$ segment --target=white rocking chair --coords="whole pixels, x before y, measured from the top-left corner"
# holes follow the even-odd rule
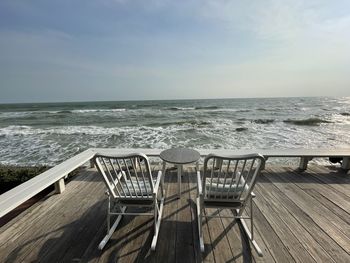
[[[116,229],[123,215],[133,215],[154,216],[154,234],[151,245],[151,249],[155,251],[162,216],[164,201],[164,181],[162,172],[160,170],[155,181],[152,176],[149,161],[146,155],[138,153],[120,156],[114,156],[96,155],[93,160],[99,172],[103,176],[107,189],[106,193],[108,196],[107,226],[107,234],[97,247],[102,250]],[[126,211],[129,206],[144,207],[153,207],[153,212],[143,213],[128,213]],[[111,216],[118,216],[112,225],[111,224]],[[161,191],[159,196],[158,191],[160,186]]]
[[[263,156],[259,154],[254,154],[238,156],[221,156],[210,154],[204,159],[204,173],[202,179],[199,171],[197,170],[198,195],[197,200],[198,232],[199,230],[200,249],[204,253],[204,245],[202,227],[202,220],[203,216],[208,217],[220,217],[220,213],[215,213],[211,215],[206,215],[203,209],[208,208],[226,209],[230,209],[234,212],[232,218],[236,219],[241,222],[242,226],[258,255],[262,257],[262,252],[258,245],[254,239],[253,220],[253,211],[252,200],[255,196],[252,191],[256,182],[257,177],[265,164],[265,160]],[[250,203],[250,215],[243,216],[244,209],[249,201]],[[250,232],[244,220],[249,218],[251,222],[251,227]]]

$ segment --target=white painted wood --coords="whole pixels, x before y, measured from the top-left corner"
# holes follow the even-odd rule
[[[0,196],[0,218],[21,204],[35,195],[49,186],[53,184],[70,172],[79,167],[91,159],[94,155],[94,150],[89,149],[67,160],[45,172],[22,184],[6,192]]]
[[[104,250],[103,249],[115,231],[115,230],[119,224],[122,218],[122,215],[119,215],[113,224],[110,228],[107,234],[100,243],[98,247],[100,250]],[[123,207],[121,211],[123,213],[125,212],[126,208],[127,207]]]
[[[56,193],[61,194],[65,189],[65,185],[64,178],[62,178],[56,182],[55,183],[55,191]]]
[[[196,149],[203,158],[211,153],[218,155],[224,156],[235,155],[244,155],[254,153],[259,153],[268,158],[273,157],[350,157],[350,149],[306,149],[300,148],[298,149],[242,149],[238,150],[222,149]],[[165,149],[157,149],[137,148],[133,149],[123,148],[93,148],[92,150],[101,154],[116,154],[143,153],[151,157],[158,157],[161,151]]]
[[[137,148],[133,149],[127,148],[91,148],[67,160],[45,172],[22,184],[1,195],[0,196],[0,217],[2,217],[13,209],[49,186],[53,184],[78,167],[91,160],[95,153],[106,154],[106,155],[113,154],[143,153],[151,157],[159,157],[160,152],[164,149],[157,149]],[[342,168],[347,170],[350,169],[350,148],[348,149],[271,149],[245,149],[241,150],[217,149],[205,149],[201,150],[197,149],[200,153],[202,157],[204,157],[211,153],[222,156],[243,155],[256,152],[262,154],[265,158],[276,157],[343,157],[343,161]]]
[[[222,217],[219,210],[227,208],[229,209],[236,208],[236,213],[228,218],[233,218],[241,221],[243,228],[252,244],[259,256],[262,256],[262,252],[254,238],[252,192],[262,167],[265,162],[265,158],[261,155],[257,154],[246,155],[233,157],[223,157],[215,155],[209,155],[204,159],[203,178],[197,173],[197,188],[198,192],[197,201],[197,214],[199,238],[200,247],[202,252],[204,251],[203,236],[201,229],[202,217]],[[219,213],[215,213],[209,216],[203,213],[205,209],[210,207],[218,209]],[[250,215],[243,216],[246,206],[250,200]],[[247,218],[251,220],[251,230],[250,232],[243,219]],[[232,182],[226,185],[226,180]],[[216,168],[218,162],[220,166]],[[221,158],[220,162],[216,161]],[[236,185],[232,184],[234,181]],[[221,186],[219,188],[219,182]]]
[[[145,154],[139,153],[134,153],[123,155],[117,154],[106,155],[96,154],[93,159],[98,171],[104,180],[108,190],[107,227],[107,234],[98,247],[102,249],[108,241],[112,234],[110,227],[110,215],[118,215],[117,223],[114,223],[112,227],[114,232],[121,216],[127,214],[121,210],[121,206],[130,206],[147,207],[154,206],[153,213],[131,213],[134,215],[146,215],[154,217],[154,234],[151,246],[151,250],[155,250],[157,242],[162,215],[164,202],[163,189],[163,174],[161,170],[158,173],[157,179],[154,185],[149,159]],[[118,207],[121,212],[111,212],[112,202],[114,207]],[[159,188],[161,185],[161,194],[158,195]],[[137,204],[129,203],[138,200]],[[135,163],[138,163],[138,169],[136,169]]]

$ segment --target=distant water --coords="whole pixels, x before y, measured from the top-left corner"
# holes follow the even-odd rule
[[[192,100],[149,101],[60,103],[0,105],[0,163],[27,165],[47,164],[51,165],[56,164],[90,147],[157,148],[167,148],[175,146],[182,146],[206,149],[210,148],[239,149],[262,148],[333,148],[350,146],[350,97],[346,98],[276,98],[254,99]]]

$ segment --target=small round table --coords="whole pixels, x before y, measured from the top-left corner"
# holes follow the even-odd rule
[[[191,163],[196,162],[200,159],[200,153],[197,151],[192,149],[184,148],[171,148],[173,149],[169,149],[165,150],[160,153],[160,157],[163,161],[163,173],[165,173],[165,170],[166,162],[171,163],[177,165],[178,182],[179,198],[181,197],[181,177],[183,166],[183,164],[187,164]]]

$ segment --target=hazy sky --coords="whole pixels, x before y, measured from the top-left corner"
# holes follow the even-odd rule
[[[325,95],[350,96],[350,0],[254,0],[250,1],[208,0],[64,0],[57,1],[37,0],[1,0],[0,5],[0,102],[78,101],[91,100],[172,99],[191,98],[259,97],[282,96],[314,96]]]

